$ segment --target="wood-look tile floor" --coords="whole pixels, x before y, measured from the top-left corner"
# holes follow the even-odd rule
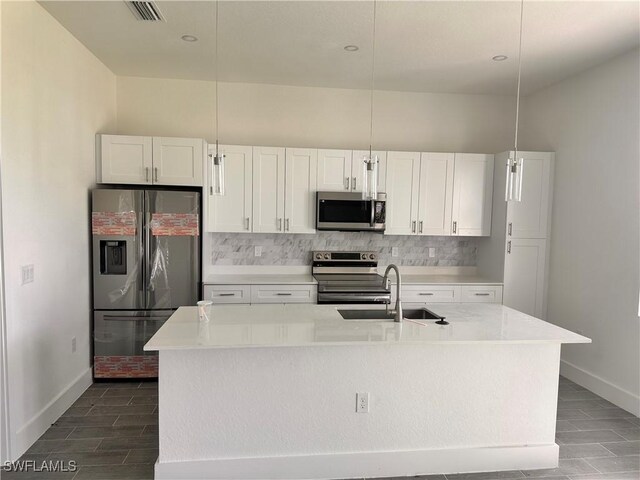
[[[56,479],[72,479],[141,480],[153,478],[153,466],[158,454],[157,382],[110,382],[93,384],[81,397],[29,450],[20,460],[34,460],[39,464],[44,460],[75,461],[79,468],[74,472],[0,472],[1,480]],[[589,391],[561,377],[559,388],[558,416],[556,440],[560,449],[560,465],[556,469],[441,475],[410,477],[414,480],[507,480],[540,478],[546,480],[640,480],[640,419],[621,409]]]

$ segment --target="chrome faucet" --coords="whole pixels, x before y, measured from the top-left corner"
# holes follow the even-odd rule
[[[396,291],[396,301],[395,308],[392,312],[394,315],[394,322],[402,322],[403,314],[400,296],[401,290],[401,276],[398,267],[394,264],[389,264],[386,269],[383,279],[383,284],[385,288],[389,288],[390,284],[390,280],[388,277],[390,270],[394,269],[396,274],[397,280]],[[387,305],[387,312],[388,310],[388,303]]]

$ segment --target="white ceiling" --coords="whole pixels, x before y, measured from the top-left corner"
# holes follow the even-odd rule
[[[514,92],[517,67],[517,47],[521,3],[510,1],[442,1],[378,1],[376,6],[375,87],[381,89],[405,91],[508,94]],[[373,3],[369,1],[286,1],[235,1],[219,3],[219,77],[222,81],[369,89],[371,85]],[[43,6],[117,75],[204,80],[215,80],[215,3],[208,1],[158,1],[167,23],[147,23],[136,20],[123,1],[43,1]],[[638,46],[640,37],[640,4],[636,1],[526,1],[524,5],[523,61],[523,90],[530,93]],[[179,38],[185,34],[197,35],[199,42],[189,44]],[[359,45],[359,52],[349,53],[344,51],[344,45]],[[495,62],[490,58],[499,54],[509,55],[508,61]]]

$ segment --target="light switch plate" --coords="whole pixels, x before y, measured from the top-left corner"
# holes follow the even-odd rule
[[[21,268],[21,284],[23,285],[34,282],[34,267],[33,263],[28,265],[23,265]]]
[[[398,257],[399,253],[399,248],[397,247],[392,247],[392,257]]]

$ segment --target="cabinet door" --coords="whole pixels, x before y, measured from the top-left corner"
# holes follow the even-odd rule
[[[152,184],[152,138],[140,136],[106,135],[97,135],[97,151],[99,155],[97,169],[98,176],[97,183],[130,184]]]
[[[507,306],[536,317],[545,318],[545,294],[544,290],[545,282],[546,248],[546,239],[513,239],[507,241],[507,250],[505,258],[505,270],[503,296],[503,303]]]
[[[163,137],[153,137],[153,183],[160,185],[193,186],[202,186],[203,157],[204,153],[204,143],[203,139]]]
[[[286,174],[285,189],[285,219],[284,230],[288,233],[315,233],[316,216],[315,203],[315,196],[317,188],[317,149],[294,149],[286,149],[286,159],[285,170]]]
[[[317,287],[314,285],[251,285],[251,304],[278,303],[316,303],[317,297]]]
[[[353,151],[352,158],[351,191],[358,192],[362,192],[363,178],[363,167],[364,157],[369,155],[369,150],[358,150]],[[378,156],[379,163],[378,166],[378,175],[377,184],[378,192],[386,192],[386,174],[387,152],[381,151],[373,151],[372,154]]]
[[[222,284],[220,285],[203,285],[203,299],[212,301],[215,304],[250,304],[251,289],[251,285],[234,285]]]
[[[451,235],[451,221],[453,197],[454,169],[454,155],[450,153],[421,153],[421,159],[418,215],[418,233],[424,235]]]
[[[317,186],[319,191],[351,191],[352,152],[349,150],[334,150],[320,149],[318,152]]]
[[[386,219],[386,229],[385,234],[406,235],[417,233],[417,217],[419,190],[420,153],[414,152],[387,152],[387,171],[386,188],[387,192]]]
[[[284,207],[285,185],[285,149],[274,147],[253,147],[253,233],[275,233],[284,231]]]
[[[507,235],[514,238],[547,238],[550,200],[550,186],[551,188],[553,154],[541,152],[518,152],[518,157],[523,158],[522,183],[522,191],[521,202],[509,202],[507,206]]]
[[[491,213],[493,186],[493,155],[479,154],[460,154],[456,153],[454,163],[454,177],[452,223],[452,234],[463,236],[489,236],[491,228]]]
[[[205,230],[212,232],[251,232],[252,184],[252,147],[240,146],[220,146],[221,153],[225,155],[224,163],[225,175],[225,195],[213,195],[207,185],[206,191],[207,213],[205,225]],[[211,182],[212,166],[212,157],[208,163],[207,183]],[[215,153],[215,146],[209,146],[210,153]]]

